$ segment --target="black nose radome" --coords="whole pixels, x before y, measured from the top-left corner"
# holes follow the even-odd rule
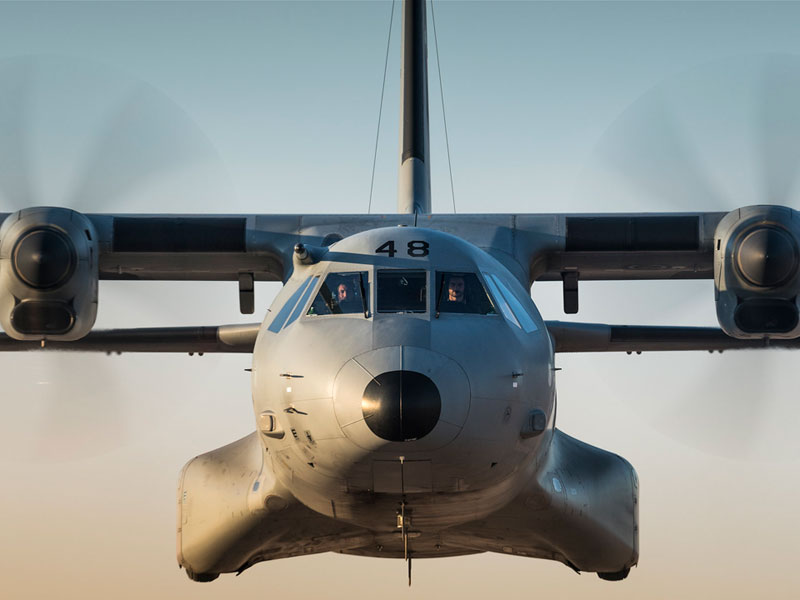
[[[431,379],[420,373],[409,371],[390,371],[377,376],[367,385],[362,398],[362,412],[366,423],[372,432],[383,439],[396,442],[409,441],[421,438],[430,433],[438,422],[441,411],[441,399],[438,389]]]

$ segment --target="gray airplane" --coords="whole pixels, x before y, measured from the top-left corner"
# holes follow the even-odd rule
[[[412,559],[495,552],[560,561],[576,571],[594,572],[607,581],[624,579],[638,560],[638,484],[635,469],[623,458],[570,437],[556,428],[555,352],[719,350],[800,346],[800,212],[775,205],[750,206],[725,213],[436,215],[431,210],[429,163],[425,7],[423,0],[403,1],[402,107],[398,213],[382,215],[140,215],[84,214],[65,208],[29,208],[0,216],[0,351],[59,350],[118,352],[252,352],[252,392],[256,431],[242,439],[192,459],[182,470],[178,487],[177,561],[194,581],[211,581],[223,573],[239,573],[261,561],[332,551],[365,556],[405,558],[410,578]],[[100,279],[238,281],[241,313],[254,313],[254,281],[280,281],[284,286],[260,324],[211,327],[93,331]],[[544,321],[530,297],[534,281],[562,281],[565,313],[577,313],[580,280],[651,280],[656,279],[713,279],[719,328],[641,327]]]

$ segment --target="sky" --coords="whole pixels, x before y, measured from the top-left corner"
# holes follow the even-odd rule
[[[556,598],[790,597],[800,584],[796,563],[799,443],[796,438],[796,357],[790,353],[714,353],[558,356],[558,426],[569,434],[626,457],[640,476],[640,564],[623,583],[607,583],[552,562],[490,554],[416,562],[412,589],[406,588],[403,562],[328,554],[259,564],[239,577],[223,576],[212,584],[195,584],[176,568],[174,531],[177,476],[185,461],[253,431],[247,356],[171,356],[7,355],[0,357],[3,417],[0,421],[0,590],[10,598],[230,598],[250,596],[349,598],[370,594],[390,599],[536,594]],[[366,213],[377,131],[379,140],[371,212],[396,211],[400,6],[396,6],[382,119],[377,123],[391,6],[390,2],[142,3],[4,3],[0,5],[0,212],[31,204],[66,204],[89,212]],[[722,210],[774,199],[800,209],[792,183],[800,121],[793,113],[800,84],[800,3],[556,3],[439,1],[434,5],[454,185],[451,193],[434,48],[430,42],[432,186],[434,212],[471,212],[588,212]],[[545,318],[609,323],[715,325],[712,282],[583,282],[578,316],[563,315],[558,285],[536,284],[531,293]],[[190,325],[250,322],[253,316],[239,315],[234,283],[101,282],[98,327]],[[255,307],[263,315],[279,287],[259,283]]]

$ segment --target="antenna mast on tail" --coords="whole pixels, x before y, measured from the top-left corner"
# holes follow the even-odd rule
[[[401,115],[400,124],[400,160],[398,190],[398,212],[408,214],[425,214],[431,212],[431,198],[429,156],[429,137],[426,14],[425,0],[403,0],[402,11]]]

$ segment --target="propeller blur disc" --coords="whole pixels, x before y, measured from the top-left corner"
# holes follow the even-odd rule
[[[600,138],[593,156],[584,172],[577,193],[594,210],[611,202],[627,211],[717,211],[761,203],[798,206],[797,172],[800,163],[800,56],[769,54],[729,58],[705,64],[670,77],[646,92],[625,109]]]
[[[161,90],[121,71],[93,61],[57,56],[27,56],[0,60],[0,214],[36,205],[65,206],[83,212],[165,213],[210,212],[232,209],[231,181],[217,151],[191,117]],[[154,392],[141,383],[153,377],[145,360],[119,365],[120,358],[101,355],[60,355],[23,353],[4,355],[0,367],[8,409],[0,433],[17,451],[8,460],[78,460],[110,452],[126,442],[128,403],[154,400]],[[160,324],[173,325],[181,319],[176,312],[166,311],[142,290],[121,282],[101,282],[98,327],[153,325],[155,313]],[[171,411],[169,403],[160,405],[159,411]]]
[[[191,117],[161,90],[130,75],[97,62],[60,56],[38,55],[0,60],[0,160],[0,213],[34,205],[63,206],[86,212],[164,212],[165,204],[172,211],[199,212],[216,209],[230,192],[230,181],[217,151]]]
[[[800,56],[770,54],[729,58],[701,65],[665,79],[630,104],[602,135],[576,189],[581,209],[597,212],[609,209],[632,212],[725,211],[762,202],[800,208]],[[800,442],[792,430],[797,412],[790,380],[796,355],[784,351],[742,351],[723,354],[694,353],[633,357],[625,365],[626,394],[632,410],[661,433],[682,444],[710,454],[741,460],[785,461],[800,458]],[[717,326],[713,305],[713,283],[699,282],[690,285],[650,286],[638,299],[641,315],[628,307],[625,318],[653,324]],[[675,290],[698,290],[683,297]]]

